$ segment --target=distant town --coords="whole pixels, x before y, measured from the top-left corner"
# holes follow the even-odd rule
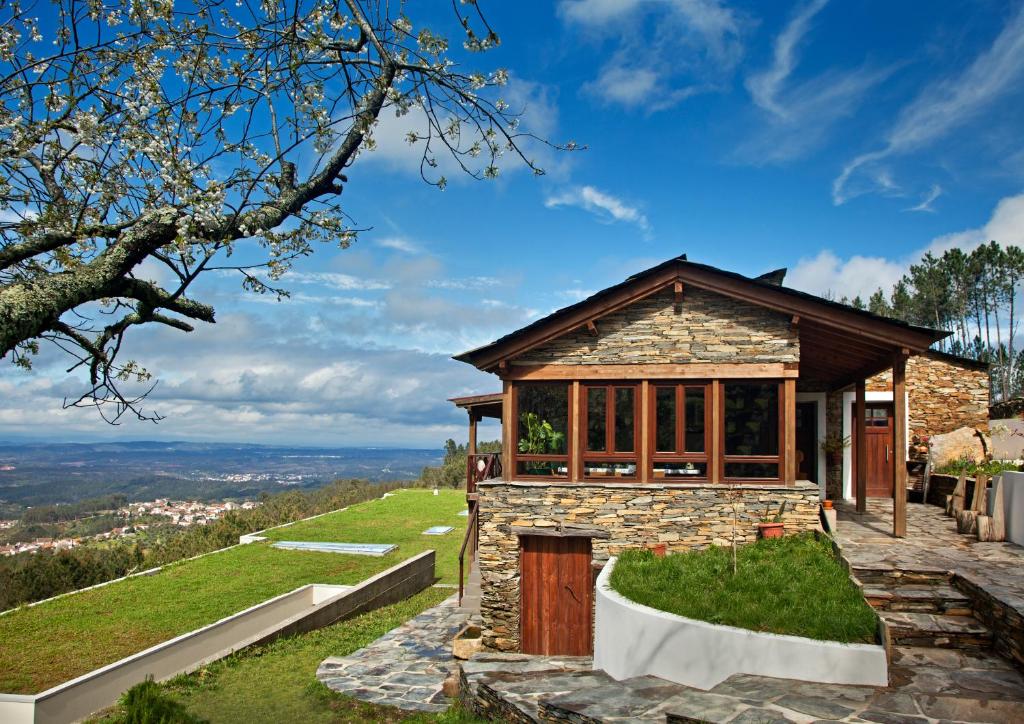
[[[90,536],[53,538],[43,537],[28,541],[0,545],[0,555],[11,556],[21,553],[35,553],[41,551],[55,551],[72,549],[84,543],[130,537],[147,530],[155,520],[181,527],[207,524],[234,510],[248,510],[261,505],[256,501],[230,502],[206,502],[190,500],[173,500],[159,498],[151,501],[129,503],[112,513],[124,520],[124,525]],[[9,529],[18,524],[19,520],[0,520],[0,529]],[[161,517],[169,520],[160,521]]]

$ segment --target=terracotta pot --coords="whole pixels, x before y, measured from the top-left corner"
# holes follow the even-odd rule
[[[822,505],[823,509],[828,510],[834,509],[833,508],[833,501],[827,499],[822,501]]]
[[[780,538],[784,536],[785,523],[763,522],[758,524],[758,532],[760,537],[764,539],[771,538]]]
[[[647,544],[647,549],[651,550],[656,557],[665,557],[667,550],[667,544],[663,542],[659,543]]]
[[[833,466],[838,466],[842,464],[843,455],[839,452],[830,452],[826,455],[827,459],[828,465]]]

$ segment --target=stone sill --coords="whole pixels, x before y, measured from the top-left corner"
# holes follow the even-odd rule
[[[570,482],[557,480],[516,480],[508,481],[496,479],[476,483],[477,489],[504,486],[535,488],[591,488],[616,489],[661,490],[696,489],[737,490],[792,491],[819,491],[818,484],[805,480],[796,481],[792,486],[778,483],[710,483],[706,482],[694,483],[667,483],[655,482],[645,483],[636,481],[628,482],[613,482],[591,481]]]

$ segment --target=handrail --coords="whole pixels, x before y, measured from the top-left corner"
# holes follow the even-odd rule
[[[501,453],[482,453],[467,455],[467,494],[475,492],[477,483],[502,476],[502,470]],[[483,461],[483,468],[479,465]]]
[[[461,607],[464,591],[464,557],[467,546],[472,538],[474,541],[474,552],[476,548],[476,532],[478,517],[478,505],[473,505],[472,510],[467,521],[467,529],[460,549],[458,558],[459,564],[459,591],[458,598],[459,604]]]

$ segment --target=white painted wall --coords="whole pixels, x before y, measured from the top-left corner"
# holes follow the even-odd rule
[[[837,684],[888,686],[886,650],[881,645],[845,644],[756,632],[681,617],[632,602],[611,589],[608,581],[617,559],[611,558],[600,575],[596,585],[596,603],[594,669],[602,669],[617,680],[644,675],[653,675],[674,682],[707,690],[737,673]]]
[[[1004,511],[1007,540],[1020,545],[1024,546],[1024,473],[1016,472],[1004,472],[998,476],[1003,482]],[[990,490],[990,508],[992,502]]]

